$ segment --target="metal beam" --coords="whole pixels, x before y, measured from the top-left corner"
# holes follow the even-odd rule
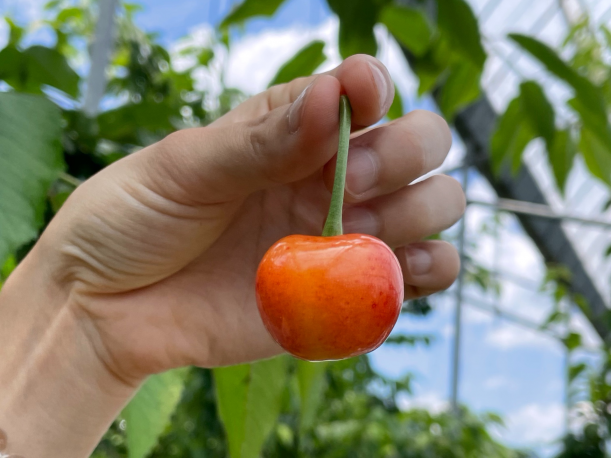
[[[489,144],[498,117],[487,98],[483,95],[481,99],[458,114],[455,119],[455,126],[466,147],[466,160],[473,163],[482,175],[487,178],[500,198],[533,203],[549,208],[549,203],[527,166],[522,167],[516,176],[504,171],[499,177],[491,171]],[[557,218],[552,218],[521,212],[516,214],[526,232],[536,244],[547,263],[560,264],[567,266],[572,275],[570,287],[573,292],[581,295],[586,299],[590,309],[589,319],[596,331],[605,342],[609,340],[610,330],[607,318],[608,308],[601,294],[583,265],[574,247]]]
[[[567,214],[561,214],[557,213],[550,207],[546,205],[535,203],[500,198],[495,202],[489,202],[477,200],[468,200],[468,204],[487,207],[499,210],[511,212],[517,214],[535,216],[560,221],[576,222],[581,224],[601,227],[604,229],[611,230],[611,221],[607,221],[599,218],[585,218]]]
[[[106,86],[106,71],[110,58],[114,36],[114,22],[116,11],[118,4],[118,0],[100,0],[99,5],[99,14],[92,46],[91,55],[91,64],[87,81],[86,91],[83,106],[83,111],[89,116],[94,116],[98,113],[99,104],[104,94]]]

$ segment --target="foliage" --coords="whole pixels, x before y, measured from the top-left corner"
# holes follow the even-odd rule
[[[184,383],[184,369],[176,369],[153,377],[149,378],[121,414],[126,428],[130,428],[126,443],[130,458],[143,458],[147,456],[156,444],[160,435],[164,430],[180,399]]]
[[[505,113],[501,118],[491,143],[491,148],[494,167],[498,173],[504,160],[511,163],[514,173],[519,167],[522,153],[530,141],[539,136],[545,140],[547,154],[559,189],[563,191],[570,170],[575,157],[581,154],[591,174],[611,187],[611,126],[608,120],[608,82],[603,86],[589,79],[586,75],[596,76],[599,80],[601,72],[608,74],[610,67],[600,59],[589,67],[585,64],[594,53],[592,40],[596,42],[596,36],[591,34],[584,50],[575,52],[572,62],[565,62],[553,49],[531,37],[512,33],[509,37],[542,64],[548,72],[571,87],[575,95],[567,104],[576,116],[576,121],[556,129],[556,121],[554,111],[541,88],[534,82],[522,82],[520,93],[509,105]],[[580,36],[584,33],[582,25],[578,25],[578,31],[572,31],[571,36]],[[591,67],[596,64],[596,71]]]
[[[59,175],[63,168],[60,140],[61,132],[59,111],[55,105],[43,97],[32,95],[20,95],[12,93],[0,93],[0,150],[2,154],[0,162],[4,164],[0,169],[0,232],[0,263],[4,263],[8,256],[18,248],[36,237],[38,229],[43,225],[46,194],[50,185]],[[37,129],[30,129],[33,122]]]
[[[103,111],[90,119],[80,109],[84,84],[77,70],[94,31],[95,2],[91,0],[53,0],[47,5],[44,23],[57,37],[53,46],[24,46],[27,30],[7,19],[10,31],[8,45],[0,51],[0,79],[9,89],[0,94],[0,160],[11,166],[0,169],[0,282],[4,281],[39,233],[78,184],[112,162],[183,127],[204,126],[245,99],[238,89],[224,87],[218,98],[197,89],[193,75],[215,60],[214,46],[228,47],[228,29],[255,17],[274,15],[284,0],[244,0],[220,23],[213,47],[185,46],[173,56],[150,35],[135,27],[133,20],[137,5],[121,4]],[[409,395],[412,377],[392,381],[373,370],[366,356],[340,362],[313,364],[286,358],[215,370],[198,369],[153,376],[104,437],[93,457],[252,457],[256,456],[387,457],[516,457],[524,455],[498,444],[488,431],[501,423],[496,415],[475,415],[464,408],[459,414],[402,408],[400,403]],[[611,186],[611,132],[607,118],[611,95],[611,70],[602,51],[611,45],[611,34],[606,28],[593,32],[586,20],[574,27],[565,46],[574,46],[572,57],[564,61],[556,51],[526,35],[511,35],[514,42],[540,62],[548,72],[571,87],[576,96],[568,103],[577,120],[560,126],[543,88],[533,81],[522,82],[519,93],[501,117],[490,147],[497,172],[506,164],[517,171],[524,150],[535,137],[543,139],[559,190],[563,190],[576,156],[582,155],[591,173]],[[389,0],[328,0],[329,8],[339,17],[339,48],[343,58],[356,53],[377,54],[374,26],[383,24],[405,49],[419,82],[419,94],[435,92],[441,110],[449,120],[480,96],[480,79],[486,58],[475,16],[465,0],[414,0],[407,5]],[[545,286],[558,302],[544,327],[560,332],[573,361],[566,375],[574,390],[574,403],[589,400],[583,429],[565,437],[563,456],[604,456],[604,443],[610,439],[611,359],[606,349],[600,369],[595,371],[576,357],[584,344],[578,332],[567,325],[566,301],[573,301],[588,311],[582,298],[573,296],[561,271],[549,270],[553,274]],[[279,70],[270,85],[309,75],[326,60],[322,42],[312,42],[303,48]],[[469,262],[466,279],[486,289],[498,288],[489,272]],[[392,335],[387,344],[400,345],[430,344],[431,336]],[[432,309],[426,298],[405,303],[404,311],[424,315]],[[392,120],[402,115],[404,108],[398,90],[388,116]],[[192,62],[185,70],[176,71],[176,56]]]
[[[261,361],[255,363],[214,369],[218,409],[226,431],[230,454],[234,458],[255,458],[259,456],[264,443],[277,421],[281,406],[283,392],[286,384],[287,374],[287,356],[283,356]]]
[[[325,55],[323,51],[325,43],[319,40],[315,40],[302,48],[287,62],[280,68],[268,86],[271,86],[289,82],[296,78],[311,75],[326,59]]]

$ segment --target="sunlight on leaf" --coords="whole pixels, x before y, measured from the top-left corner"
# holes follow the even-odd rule
[[[317,68],[327,59],[323,51],[325,44],[323,41],[315,40],[303,47],[288,61],[280,68],[275,76],[270,83],[269,86],[285,83],[289,82],[296,78],[312,75]]]
[[[135,396],[122,412],[122,417],[126,420],[127,443],[129,458],[145,458],[155,445],[168,424],[181,396],[184,385],[185,369],[176,369],[167,372],[150,376]]]
[[[214,369],[219,413],[227,434],[231,458],[255,458],[259,457],[264,443],[276,424],[280,410],[282,396],[286,388],[288,361],[287,356],[281,356],[272,359],[260,361],[252,364]]]
[[[46,197],[49,186],[64,168],[60,141],[61,135],[61,115],[56,106],[45,98],[32,95],[0,92],[0,216],[0,264],[4,263],[9,253],[35,238],[42,224]]]

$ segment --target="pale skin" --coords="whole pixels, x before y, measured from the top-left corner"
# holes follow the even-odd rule
[[[441,164],[450,149],[451,137],[447,124],[436,114],[414,111],[391,123],[365,130],[383,117],[392,102],[393,86],[384,65],[369,56],[353,56],[326,74],[303,78],[273,88],[253,97],[208,127],[183,130],[110,166],[84,183],[73,193],[32,250],[7,281],[0,294],[0,423],[8,439],[4,453],[33,457],[81,458],[88,457],[106,429],[148,375],[187,365],[214,367],[266,358],[283,352],[264,329],[257,309],[253,290],[256,268],[265,251],[277,240],[292,233],[320,235],[328,207],[338,138],[338,106],[340,93],[347,93],[353,108],[353,131],[347,177],[345,231],[367,233],[381,238],[394,249],[403,270],[407,300],[447,288],[459,273],[459,256],[448,242],[422,240],[454,224],[464,212],[465,200],[460,185],[450,177],[436,176],[414,185],[410,183]]]

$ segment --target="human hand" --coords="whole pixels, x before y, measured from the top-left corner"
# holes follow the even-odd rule
[[[465,200],[459,184],[449,177],[437,176],[413,185],[408,184],[441,164],[450,148],[451,136],[445,121],[433,113],[418,110],[390,123],[362,132],[383,117],[393,100],[393,84],[383,64],[368,56],[353,56],[327,74],[300,79],[270,89],[250,99],[208,127],[183,130],[108,167],[80,186],[71,196],[35,246],[32,256],[43,261],[54,284],[70,298],[65,304],[77,318],[98,357],[115,377],[135,386],[147,375],[183,365],[214,366],[233,364],[267,357],[282,352],[263,326],[256,307],[254,282],[257,266],[265,251],[277,240],[292,233],[319,235],[328,209],[338,137],[338,106],[340,93],[346,92],[353,108],[353,136],[349,155],[344,232],[360,232],[378,236],[396,250],[405,277],[406,300],[449,287],[459,271],[458,254],[449,243],[421,240],[452,225],[464,212]]]

